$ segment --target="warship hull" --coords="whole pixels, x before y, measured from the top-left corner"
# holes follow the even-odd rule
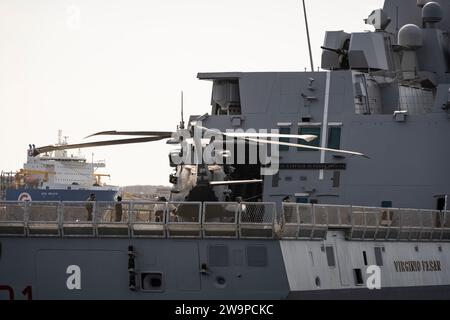
[[[217,241],[143,240],[129,241],[129,239],[113,240],[62,239],[57,241],[45,239],[22,240],[0,238],[2,246],[2,256],[0,262],[0,299],[104,299],[122,299],[217,300],[347,299],[450,299],[449,270],[428,275],[412,274],[396,274],[392,260],[403,259],[441,259],[438,255],[430,254],[423,248],[424,254],[411,254],[412,243],[393,246],[382,272],[384,286],[379,290],[370,290],[363,286],[357,286],[352,278],[344,285],[342,280],[347,272],[350,277],[356,265],[365,272],[363,262],[339,261],[340,265],[333,270],[312,267],[307,255],[286,256],[283,252],[284,243],[277,241]],[[226,248],[233,254],[226,266],[211,267],[209,274],[201,274],[201,264],[211,259],[210,253],[215,248]],[[131,242],[137,253],[136,257],[138,277],[136,290],[129,289],[128,253],[127,248]],[[246,252],[258,247],[267,249],[266,266],[248,266]],[[318,264],[324,259],[320,243],[291,242],[289,246],[297,246],[304,252],[313,251]],[[80,268],[81,285],[79,290],[71,290],[67,287],[70,276],[67,272],[68,268],[75,265]],[[162,287],[154,290],[144,287],[141,277],[146,274],[162,274]],[[373,252],[373,244],[356,243],[359,248]],[[349,254],[356,259],[363,253],[355,250]],[[319,289],[314,282],[319,275],[323,281]],[[295,272],[290,268],[289,261],[297,260]],[[218,284],[218,278],[225,279],[225,284]],[[22,294],[27,288],[30,294]],[[353,251],[347,246],[346,250]]]
[[[449,212],[416,212],[400,209],[389,209],[386,216],[386,208],[372,208],[286,204],[278,214],[274,203],[221,203],[166,203],[122,202],[118,211],[117,203],[95,203],[93,221],[87,217],[85,204],[61,204],[5,203],[0,205],[0,299],[38,299],[205,300],[354,299],[450,299],[450,241]],[[407,219],[415,214],[420,220]]]

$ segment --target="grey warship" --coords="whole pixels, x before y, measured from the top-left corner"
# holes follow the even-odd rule
[[[117,144],[155,141],[169,139],[169,143],[188,144],[180,133],[198,130],[203,133],[213,130],[241,142],[246,151],[255,140],[275,147],[279,161],[275,174],[263,175],[263,170],[276,163],[235,161],[235,150],[216,150],[222,161],[207,164],[174,162],[177,151],[170,155],[174,173],[169,177],[173,186],[171,200],[158,202],[98,202],[89,204],[76,202],[0,202],[0,299],[274,299],[450,299],[450,213],[448,206],[450,175],[448,139],[450,134],[450,1],[386,0],[383,9],[374,10],[365,21],[376,30],[369,32],[328,31],[325,36],[321,66],[324,71],[269,73],[200,73],[197,78],[212,82],[211,112],[180,122],[177,137],[168,132],[101,132],[94,136],[112,135],[145,136],[137,139],[117,140]],[[272,134],[248,133],[254,129],[276,130]],[[207,148],[207,143],[193,139],[197,149]],[[97,146],[112,145],[110,141],[88,144]],[[230,129],[242,134],[230,134]],[[46,147],[39,150],[58,150]]]

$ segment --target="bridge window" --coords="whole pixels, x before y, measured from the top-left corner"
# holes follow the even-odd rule
[[[314,140],[310,142],[306,142],[306,141],[300,139],[298,140],[298,144],[306,145],[307,146],[320,147],[320,143],[321,129],[320,127],[301,127],[303,128],[299,128],[299,135],[314,135],[318,137]],[[303,148],[297,148],[298,151],[316,151],[318,150]]]
[[[391,201],[382,201],[381,206],[383,208],[392,208],[393,206],[393,202]]]
[[[280,127],[279,130],[280,134],[284,134],[289,135],[291,134],[291,129],[287,127]],[[279,151],[282,152],[282,151],[284,152],[289,151],[290,147],[289,146],[281,145],[280,146]],[[290,143],[290,139],[288,138],[280,138],[279,141],[285,143]]]
[[[309,202],[309,198],[307,197],[297,197],[296,199],[296,203],[303,204],[308,204]]]
[[[329,128],[328,139],[328,148],[335,149],[339,150],[341,146],[341,128],[339,127],[331,127]]]

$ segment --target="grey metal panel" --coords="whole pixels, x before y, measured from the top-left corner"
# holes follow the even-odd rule
[[[41,238],[28,239],[0,238],[3,252],[0,261],[0,284],[9,286],[14,290],[16,299],[26,299],[21,293],[26,286],[32,286],[33,298],[38,299],[46,298],[53,299],[181,299],[185,300],[210,299],[247,299],[251,298],[259,300],[287,298],[289,289],[279,243],[275,241],[264,241],[206,240],[184,241],[168,239],[122,239]],[[208,265],[207,250],[210,245],[223,245],[228,247],[234,256],[233,265],[225,267],[213,267]],[[244,256],[248,246],[265,246],[267,250],[267,267],[249,267]],[[162,273],[163,290],[159,292],[145,292],[140,289],[139,278],[140,273]],[[81,269],[81,291],[70,291],[65,287],[68,276],[66,270],[69,265],[78,265]],[[128,254],[127,250],[130,243],[134,248],[138,284],[136,292],[129,289]],[[205,263],[208,267],[208,274],[200,274],[201,265]],[[220,276],[226,280],[226,285],[218,285],[217,280]],[[1,291],[0,298],[8,298]]]
[[[197,242],[186,241],[186,242],[174,242],[171,250],[173,254],[169,254],[171,263],[170,268],[170,276],[176,278],[176,289],[182,291],[197,291],[201,289],[200,284],[200,274],[199,251]],[[164,269],[168,267],[165,265]]]
[[[276,75],[274,74],[270,75],[268,74],[263,77],[251,74],[245,74],[239,81],[240,85],[242,109],[244,113],[253,114],[266,114],[269,104],[274,93],[274,87],[276,84]],[[252,93],[256,92],[256,91],[260,93],[256,95]]]
[[[450,263],[450,257],[443,252],[450,249],[450,244],[428,243],[370,242],[346,241],[342,231],[330,231],[325,242],[303,241],[282,241],[281,246],[287,274],[289,281],[291,292],[308,291],[338,290],[343,288],[356,289],[361,288],[354,281],[353,269],[361,269],[364,282],[368,280],[367,267],[362,255],[365,250],[369,266],[376,264],[375,247],[384,247],[381,253],[383,261],[381,268],[381,286],[385,289],[389,288],[408,287],[412,288],[416,287],[446,286],[450,285],[450,271],[444,267],[439,271],[413,272],[400,272],[396,269],[395,262],[402,261],[439,261],[443,267]],[[326,250],[321,250],[322,246],[333,246],[337,254],[337,267],[328,266]],[[314,265],[306,258],[309,254],[314,256]],[[319,277],[321,285],[318,287],[315,282],[315,277]]]
[[[389,70],[389,65],[386,53],[384,35],[383,33],[370,33],[367,32],[363,33],[352,33],[349,52],[350,67],[356,69],[370,69]]]
[[[116,297],[116,293],[128,288],[127,278],[122,276],[127,274],[127,251],[97,250],[68,250],[38,250],[35,264],[37,276],[37,287],[36,298],[41,299],[110,299]],[[67,290],[66,281],[60,280],[69,277],[65,270],[72,265],[78,265],[81,269],[81,290]]]
[[[449,70],[449,59],[448,54],[449,50],[448,35],[443,33],[443,31],[436,29],[424,29],[422,30],[424,37],[424,43],[422,47],[417,52],[420,70],[425,70],[436,74],[440,76],[440,81],[445,81],[445,75]]]
[[[216,245],[212,246],[209,246],[208,251],[208,260],[210,265],[214,267],[228,267],[230,262],[229,261],[229,250],[228,246],[222,245]]]

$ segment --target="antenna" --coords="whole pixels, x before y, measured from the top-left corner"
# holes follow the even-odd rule
[[[309,29],[308,21],[307,17],[307,13],[306,9],[305,0],[302,0],[303,4],[303,9],[304,13],[305,21],[307,36],[309,51],[311,67],[311,71],[314,72],[314,66],[312,53],[310,36]]]
[[[181,120],[179,129],[183,130],[185,129],[184,114],[184,93],[185,92],[181,91]]]
[[[62,131],[60,128],[58,131],[58,144],[61,145],[62,145]]]
[[[398,33],[399,29],[399,8],[400,7],[396,6],[396,30]]]

